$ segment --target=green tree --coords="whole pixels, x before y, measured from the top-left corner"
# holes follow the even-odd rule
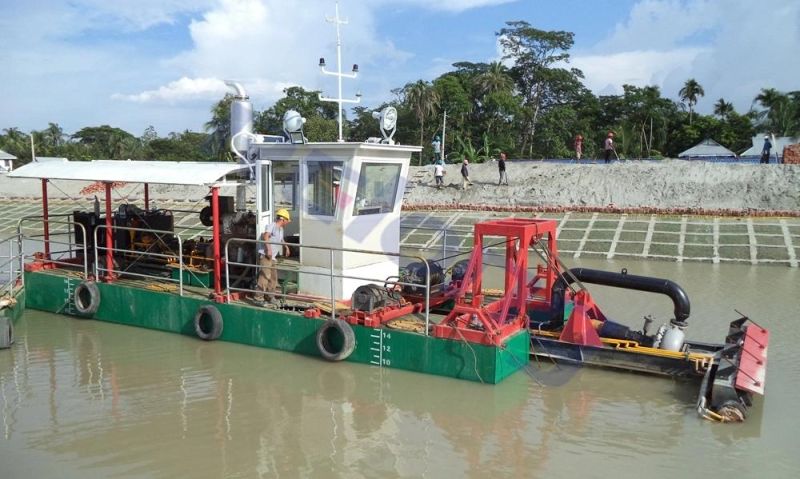
[[[690,125],[692,124],[693,110],[699,99],[705,95],[704,89],[694,78],[690,78],[685,82],[683,87],[679,91],[680,99],[688,104],[690,120]]]
[[[204,133],[195,133],[187,130],[181,133],[172,133],[166,138],[157,138],[151,139],[148,143],[151,153],[150,159],[165,161],[209,161],[213,160],[213,156],[207,148],[208,135]]]
[[[414,113],[419,123],[419,129],[420,145],[425,147],[425,120],[429,117],[436,113],[440,103],[440,99],[438,93],[428,81],[419,80],[416,82],[407,84],[404,88],[404,95],[405,101]],[[420,157],[420,164],[422,164],[422,154]]]
[[[780,136],[800,136],[800,91],[796,91],[785,93],[779,91],[773,88],[765,88],[754,98],[754,104],[759,103],[763,109],[756,113],[756,123],[762,130],[769,131]]]
[[[209,132],[206,146],[214,158],[220,161],[231,161],[231,155],[229,147],[230,137],[230,116],[231,104],[234,98],[233,95],[228,93],[218,102],[211,109],[211,119],[204,125],[206,132]]]
[[[726,102],[722,97],[714,105],[714,114],[718,116],[723,120],[726,120],[732,113],[736,113],[732,103]]]
[[[136,159],[141,151],[141,146],[137,138],[128,132],[118,128],[106,125],[95,127],[84,127],[70,137],[78,143],[87,147],[90,157],[97,159]]]
[[[562,104],[578,96],[582,86],[579,79],[583,77],[582,71],[575,69],[567,69],[557,66],[569,62],[570,56],[568,52],[574,44],[574,34],[566,31],[546,31],[537,29],[524,21],[506,22],[507,27],[500,30],[497,34],[504,53],[504,59],[511,59],[514,63],[511,72],[522,98],[522,103],[527,111],[523,112],[521,119],[525,122],[522,133],[522,151],[529,147],[529,154],[532,154],[532,144],[541,112],[551,107]]]

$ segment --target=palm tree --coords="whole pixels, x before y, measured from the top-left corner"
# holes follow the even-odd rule
[[[511,91],[514,85],[513,81],[509,75],[507,67],[500,62],[495,61],[490,64],[486,71],[477,76],[476,83],[481,94],[485,96],[500,91]]]
[[[731,114],[735,112],[733,105],[729,102],[726,102],[722,97],[714,104],[714,114],[720,117],[721,119],[726,120]]]
[[[705,94],[703,87],[692,77],[685,82],[684,86],[680,89],[679,93],[681,100],[688,103],[690,114],[690,125],[692,124],[693,108],[697,103],[698,99]]]
[[[65,142],[65,135],[63,129],[56,123],[49,122],[47,128],[39,133],[40,133],[45,147],[48,147],[53,149],[61,147]]]
[[[208,149],[211,151],[212,155],[223,161],[227,160],[228,143],[230,135],[230,111],[233,98],[233,94],[226,94],[224,98],[222,99],[211,108],[212,118],[204,124],[205,129],[210,132],[207,144]]]
[[[416,82],[407,84],[404,88],[405,100],[417,118],[420,124],[420,145],[424,145],[424,129],[425,119],[436,112],[440,102],[439,95],[429,82],[421,80]]]
[[[771,131],[781,136],[790,136],[800,134],[800,92],[796,91],[788,93],[784,93],[772,88],[764,88],[754,99],[753,104],[758,103],[762,106],[763,110],[758,112],[756,116],[758,120],[757,124],[766,131]]]

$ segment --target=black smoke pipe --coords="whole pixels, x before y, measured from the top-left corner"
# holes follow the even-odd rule
[[[553,306],[558,308],[557,302],[560,298],[561,319],[563,316],[563,293],[567,286],[576,281],[648,292],[663,294],[671,298],[674,305],[675,322],[684,323],[690,315],[690,302],[687,294],[677,283],[664,279],[627,274],[626,269],[619,273],[585,268],[574,268],[569,270],[569,274],[562,274],[554,285],[553,290],[554,299]]]

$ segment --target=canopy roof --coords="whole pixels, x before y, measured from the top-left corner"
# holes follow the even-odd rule
[[[0,150],[0,160],[12,160],[17,159],[17,157],[8,153],[3,150]]]
[[[109,182],[147,183],[158,184],[189,185],[194,186],[215,184],[220,178],[237,171],[247,170],[248,166],[235,163],[209,162],[132,161],[97,160],[93,161],[65,161],[30,162],[7,175],[13,178],[30,178]]]
[[[687,158],[713,157],[733,157],[737,156],[734,152],[724,147],[714,140],[709,138],[707,138],[693,147],[686,150],[678,155],[679,158],[689,157]]]
[[[784,137],[778,137],[772,138],[771,136],[770,140],[772,144],[771,155],[777,154],[782,156],[784,147],[796,143],[800,143],[800,138]],[[752,137],[752,146],[741,154],[742,157],[759,157],[763,150],[764,138],[765,134],[758,134]]]

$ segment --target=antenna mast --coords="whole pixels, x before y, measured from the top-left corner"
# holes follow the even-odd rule
[[[348,20],[340,18],[339,11],[339,4],[337,0],[336,5],[336,15],[332,18],[326,16],[326,21],[336,25],[337,45],[337,72],[326,71],[324,58],[320,58],[319,65],[323,74],[336,76],[338,81],[338,98],[333,98],[323,97],[320,93],[319,98],[322,101],[338,103],[338,142],[344,142],[343,135],[343,116],[342,109],[344,103],[359,104],[361,99],[361,93],[357,91],[355,100],[342,98],[342,78],[349,78],[353,79],[357,77],[358,71],[358,64],[353,65],[352,73],[348,74],[342,73],[341,49],[341,44],[340,25],[348,24]]]

